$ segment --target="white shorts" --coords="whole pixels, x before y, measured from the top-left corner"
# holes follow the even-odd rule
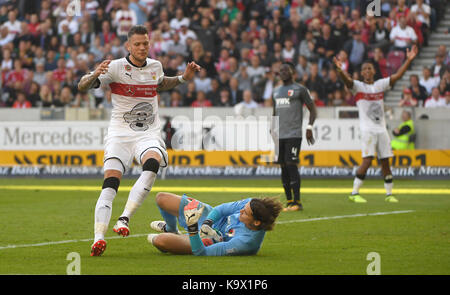
[[[161,157],[161,167],[167,167],[168,163],[168,155],[166,149],[165,143],[159,135],[154,135],[146,133],[148,134],[129,136],[107,136],[105,140],[104,162],[109,159],[118,159],[123,165],[124,172],[131,167],[134,157],[142,166],[142,157],[146,152],[151,150],[157,152]]]
[[[378,159],[382,159],[389,158],[393,156],[389,135],[388,135],[387,131],[383,132],[375,132],[365,131],[361,133],[362,151],[362,158],[369,157],[374,157],[376,152]]]

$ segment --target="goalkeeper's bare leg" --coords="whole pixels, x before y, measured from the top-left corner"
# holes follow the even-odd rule
[[[156,196],[155,200],[159,208],[160,208],[173,216],[178,217],[179,212],[179,208],[181,201],[181,196],[172,193],[166,192],[158,192]]]
[[[148,242],[150,243],[163,252],[169,252],[175,254],[192,254],[189,238],[188,236],[179,235],[177,224],[177,218],[179,215],[179,209],[181,201],[181,196],[172,193],[164,192],[159,192],[155,199],[158,207],[165,221],[153,221],[150,225],[152,229],[162,232],[162,234],[148,234]]]
[[[198,209],[195,214],[197,218],[196,227],[196,231],[198,231],[198,221],[203,215],[205,211],[204,218],[212,208],[209,204],[202,204],[198,201],[185,195],[181,196],[171,193],[165,192],[161,192],[157,194],[155,199],[164,221],[153,221],[150,225],[152,229],[163,234],[149,234],[147,240],[153,245],[163,252],[169,252],[173,254],[192,254],[189,237],[186,235],[180,235],[177,225],[178,224],[190,232],[189,228],[194,219],[191,211],[188,219],[189,223],[186,220],[186,210],[194,211],[194,208]],[[213,233],[209,236],[209,231],[203,231],[202,227],[203,238],[208,241],[201,241],[204,243],[213,243],[222,239],[214,229],[210,228]],[[192,204],[193,208],[189,208]]]
[[[186,254],[191,255],[192,253],[189,237],[188,235],[180,235],[172,233],[163,233],[159,234],[149,234],[147,238],[149,243],[150,243],[161,251],[164,252],[168,252],[174,254]]]
[[[165,233],[172,233],[179,234],[177,223],[177,218],[179,215],[179,209],[181,201],[181,196],[174,194],[166,192],[159,192],[156,196],[155,200],[162,216],[165,221],[155,221],[151,222],[150,227],[154,230]]]

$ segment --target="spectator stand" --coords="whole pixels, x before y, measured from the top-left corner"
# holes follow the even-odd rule
[[[448,66],[450,40],[446,33],[450,23],[450,11],[445,1],[438,0],[424,3],[420,0],[382,0],[382,17],[367,16],[363,1],[292,0],[288,1],[227,0],[199,1],[171,0],[80,0],[81,8],[78,14],[68,13],[70,0],[55,1],[51,0],[29,1],[1,1],[0,14],[1,108],[13,106],[47,108],[73,108],[106,109],[111,108],[110,90],[106,88],[79,93],[76,86],[79,79],[103,60],[119,58],[126,54],[123,47],[127,31],[132,25],[139,24],[148,27],[151,46],[150,57],[160,60],[167,75],[176,75],[182,72],[187,62],[193,60],[202,66],[207,72],[199,74],[196,83],[179,86],[176,94],[168,93],[160,94],[160,106],[174,108],[194,105],[199,106],[232,107],[242,101],[243,90],[252,91],[252,100],[260,107],[272,105],[270,90],[279,85],[278,68],[283,61],[293,62],[297,67],[296,80],[314,89],[317,106],[355,106],[352,94],[335,79],[331,59],[338,54],[352,76],[358,79],[361,62],[367,58],[372,58],[378,66],[378,77],[384,77],[394,72],[404,59],[402,46],[391,41],[411,39],[421,46],[420,55],[411,68],[386,97],[386,105],[397,105],[404,87],[408,86],[410,74],[421,75],[423,65],[433,68],[433,76],[437,67],[443,85],[439,85],[442,92],[447,88],[448,74],[444,69]],[[391,39],[392,32],[406,27],[411,35],[416,34],[416,39],[400,35],[400,39]],[[444,65],[434,66],[437,53],[444,55]],[[23,99],[23,93],[29,103],[16,102]],[[321,83],[327,87],[316,87]],[[447,47],[439,49],[439,44]],[[204,84],[210,81],[210,86]]]

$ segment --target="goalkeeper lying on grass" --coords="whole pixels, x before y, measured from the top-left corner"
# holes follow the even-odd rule
[[[156,201],[164,221],[155,221],[151,223],[150,227],[162,234],[148,234],[148,241],[161,251],[176,254],[193,254],[199,256],[249,255],[255,255],[261,247],[266,231],[273,229],[277,217],[282,209],[281,203],[273,198],[266,198],[262,199],[250,198],[239,201],[222,204],[214,208],[209,205],[188,197],[186,195],[180,196],[170,193],[157,193]],[[179,224],[187,231],[189,235],[181,235],[177,227],[177,218]]]

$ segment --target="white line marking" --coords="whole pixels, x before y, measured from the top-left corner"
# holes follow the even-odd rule
[[[87,242],[95,240],[91,238],[89,239],[83,239],[65,240],[61,241],[47,242],[32,244],[12,245],[2,246],[1,245],[0,250],[7,249],[19,248],[32,247],[44,246],[51,245],[66,244],[70,243]],[[136,234],[135,235],[131,235],[127,236],[130,238],[146,236],[149,234]],[[122,236],[114,236],[110,237],[106,237],[105,239],[107,240],[123,238]]]
[[[414,212],[414,210],[404,210],[402,211],[395,211],[383,212],[367,213],[348,215],[334,216],[313,218],[282,221],[276,222],[276,224],[281,224],[296,223],[318,221],[327,220],[331,220],[349,218],[363,217],[372,216],[377,216],[397,214],[401,214]],[[71,240],[68,240],[49,242],[30,244],[14,245],[0,246],[0,250],[9,249],[30,247],[34,247],[43,246],[63,244],[94,241],[92,239],[75,239]],[[131,238],[147,236],[148,232],[144,234],[138,234],[130,235],[126,238]],[[114,236],[105,238],[107,240],[123,238],[122,236]]]
[[[357,214],[349,215],[336,216],[326,217],[322,217],[306,219],[291,220],[285,221],[281,221],[275,223],[277,224],[298,223],[303,222],[317,221],[326,220],[340,219],[347,218],[361,217],[372,216],[389,215],[393,214],[397,214],[410,213],[415,211],[413,210],[405,210],[401,211],[380,212],[370,213]]]

